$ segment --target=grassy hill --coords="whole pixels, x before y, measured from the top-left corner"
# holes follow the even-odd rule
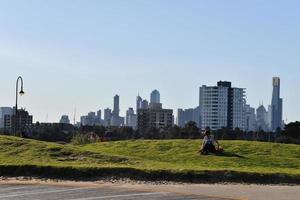
[[[199,155],[198,151],[201,140],[169,140],[151,141],[147,140],[135,141],[124,141],[97,143],[85,145],[64,145],[6,136],[0,136],[0,176],[34,176],[68,178],[88,178],[109,177],[113,176],[130,178],[134,179],[187,181],[192,182],[216,182],[223,181],[246,182],[273,183],[300,183],[300,145],[294,145],[258,142],[238,141],[221,141],[221,145],[225,148],[225,153],[222,155]]]

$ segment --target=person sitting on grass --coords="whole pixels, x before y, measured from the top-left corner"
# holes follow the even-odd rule
[[[207,155],[209,153],[219,153],[223,152],[223,149],[219,146],[219,142],[214,138],[214,135],[212,135],[209,127],[205,129],[204,136],[205,134],[202,145],[201,150],[200,149],[201,154]]]

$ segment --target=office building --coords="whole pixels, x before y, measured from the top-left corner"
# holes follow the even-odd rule
[[[171,109],[157,109],[150,108],[146,109],[140,109],[138,112],[138,128],[141,134],[142,133],[143,134],[144,133],[151,128],[156,128],[161,129],[166,127],[173,126],[173,110]]]
[[[153,128],[162,129],[166,127],[173,126],[173,110],[171,109],[164,109],[162,108],[162,104],[160,102],[160,96],[156,95],[160,93],[158,93],[154,91],[151,93],[152,99],[150,105],[152,106],[148,106],[148,102],[144,99],[142,103],[142,108],[138,110],[137,119],[138,122],[137,125],[139,132],[142,134],[146,133],[149,129]]]
[[[97,112],[97,119],[100,123],[102,119],[102,111],[99,109]]]
[[[134,129],[138,128],[137,127],[137,116],[134,112],[133,108],[129,108],[126,112],[126,126],[131,127]]]
[[[119,100],[119,95],[115,95],[113,101],[114,102],[113,107],[112,115],[115,116],[119,116],[120,109],[119,108],[119,104],[120,98]]]
[[[184,127],[187,123],[191,121],[196,123],[198,128],[201,124],[200,119],[201,112],[200,107],[195,107],[197,108],[183,109],[178,109],[177,114],[177,125],[180,127]]]
[[[101,110],[98,110],[97,112],[97,116],[95,112],[89,112],[88,115],[84,116],[81,116],[80,121],[81,125],[86,126],[92,126],[96,125],[98,126],[105,125],[105,124],[101,117]]]
[[[111,120],[112,114],[111,109],[107,108],[105,109],[104,110],[104,125],[106,126],[110,126],[111,124]]]
[[[17,115],[13,114],[14,115],[5,115],[4,118],[4,131],[8,133],[12,133],[16,132],[17,134],[21,134],[30,132],[32,128],[33,117],[25,110],[23,109],[18,110]]]
[[[149,107],[149,102],[145,99],[144,99],[141,104],[141,109],[148,109]]]
[[[257,129],[256,116],[255,112],[255,108],[249,107],[251,106],[247,104],[246,106],[245,104],[245,131],[256,131]]]
[[[266,132],[269,131],[268,120],[268,114],[264,106],[262,105],[261,105],[257,108],[256,113],[257,129],[257,130],[261,130]]]
[[[114,98],[114,106],[111,117],[110,124],[112,126],[123,126],[125,124],[124,121],[124,117],[120,117],[119,115],[120,111],[119,106],[119,102],[120,100],[119,95],[115,95]]]
[[[128,124],[128,117],[129,115],[133,115],[134,113],[134,112],[133,108],[128,108],[128,110],[126,112],[126,122],[125,123],[127,127]]]
[[[138,95],[136,99],[136,113],[139,111],[137,110],[142,108],[142,103],[143,99]]]
[[[160,94],[158,90],[154,90],[151,92],[150,99],[150,103],[160,103]]]
[[[272,86],[273,84],[273,89],[271,107],[271,131],[276,131],[279,127],[281,130],[282,126],[282,113],[283,101],[281,97],[280,99],[280,78],[278,77],[273,77]]]
[[[213,130],[217,130],[226,127],[230,129],[241,128],[239,129],[245,130],[245,120],[244,107],[246,102],[245,97],[245,90],[242,88],[235,88],[231,87],[231,82],[223,81],[219,81],[216,86],[208,86],[204,85],[200,87],[199,96],[199,105],[201,109],[201,128],[204,129],[209,126]]]
[[[13,115],[13,109],[10,107],[0,107],[0,129],[4,129],[4,119],[5,115],[9,115],[9,116]]]

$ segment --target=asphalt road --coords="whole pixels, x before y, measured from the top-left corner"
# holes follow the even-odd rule
[[[18,200],[99,200],[103,199],[124,200],[132,200],[136,199],[149,200],[151,199],[168,200],[224,200],[224,198],[220,199],[220,198],[209,197],[198,195],[189,195],[181,194],[174,192],[159,192],[136,189],[133,189],[121,187],[99,186],[71,186],[57,185],[35,184],[0,184],[0,199],[11,200],[15,199]]]

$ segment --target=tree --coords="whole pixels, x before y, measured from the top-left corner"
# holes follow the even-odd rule
[[[299,138],[300,140],[300,122],[298,121],[294,122],[292,122],[288,124],[285,126],[284,135],[294,138]]]
[[[184,128],[183,129],[183,133],[184,133],[183,137],[186,138],[198,138],[200,137],[199,128],[197,127],[197,123],[192,121],[188,121],[190,122],[186,123]]]

